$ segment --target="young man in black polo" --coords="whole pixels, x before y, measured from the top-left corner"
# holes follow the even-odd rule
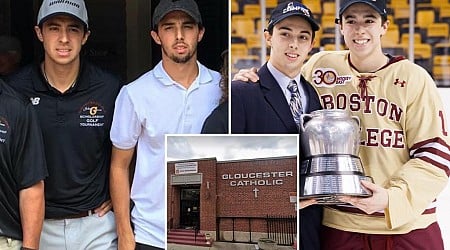
[[[56,1],[44,0],[39,12],[35,29],[37,37],[42,43],[45,51],[44,60],[36,65],[27,66],[11,79],[10,84],[28,97],[37,112],[43,134],[46,158],[48,165],[49,176],[46,181],[45,192],[46,204],[45,219],[40,243],[42,249],[82,249],[117,249],[117,239],[114,215],[110,210],[111,204],[109,194],[109,167],[111,152],[111,143],[109,139],[109,132],[113,115],[115,98],[121,85],[116,78],[88,62],[81,59],[80,51],[89,36],[87,11],[83,0]]]
[[[42,137],[34,111],[30,104],[26,100],[0,79],[0,194],[0,249],[19,249],[22,245],[22,249],[38,249],[40,236],[44,217],[44,179],[47,175]]]

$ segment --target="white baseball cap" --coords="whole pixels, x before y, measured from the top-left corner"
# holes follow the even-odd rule
[[[84,0],[44,0],[40,8],[37,19],[37,25],[40,25],[49,18],[58,15],[68,15],[73,17],[79,20],[86,25],[88,29],[88,16],[86,6]]]

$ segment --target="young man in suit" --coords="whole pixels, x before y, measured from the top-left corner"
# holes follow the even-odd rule
[[[231,129],[232,133],[299,133],[298,127],[290,108],[291,93],[287,86],[293,79],[298,85],[298,90],[301,96],[302,112],[307,113],[321,107],[315,91],[300,74],[302,66],[313,46],[315,32],[320,28],[312,16],[310,10],[299,2],[294,1],[280,4],[273,11],[267,28],[264,32],[265,39],[271,50],[269,61],[259,70],[259,84],[248,84],[247,82],[233,81],[231,86],[232,110],[232,118]]]
[[[317,94],[310,84],[301,75],[301,69],[306,58],[313,47],[315,34],[319,27],[317,23],[312,17],[311,11],[298,1],[280,3],[273,11],[267,28],[264,32],[267,43],[271,50],[269,61],[261,67],[258,73],[259,79],[258,84],[249,84],[243,81],[233,81],[231,88],[231,113],[232,117],[231,128],[232,133],[251,133],[255,134],[272,133],[288,134],[293,133],[299,133],[299,114],[308,113],[322,108]],[[302,208],[300,215],[300,249],[305,250],[321,249],[319,237],[322,214],[322,208],[318,206],[310,206],[303,208],[307,205],[311,205],[314,201],[306,201],[300,204]],[[292,81],[297,85],[297,91],[291,92],[290,87]],[[299,104],[294,100],[299,97],[301,105],[291,109],[294,103]],[[300,160],[303,154],[300,148]]]

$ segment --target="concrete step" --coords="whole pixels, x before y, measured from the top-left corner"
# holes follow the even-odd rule
[[[168,233],[168,234],[177,235],[184,235],[193,236],[195,235],[195,231],[194,230],[184,229],[171,229]],[[200,235],[204,236],[204,234],[200,232],[198,232],[197,235]]]
[[[198,246],[209,247],[212,245],[204,241],[196,241],[192,239],[193,240],[188,240],[172,239],[168,239],[168,243],[176,244],[189,245]]]
[[[206,241],[206,236],[202,233],[197,233],[197,235],[196,235],[194,230],[178,229],[173,229],[168,232],[167,241],[169,243],[182,244],[186,245],[203,246],[208,247],[212,245],[210,243]]]
[[[206,237],[203,235],[197,235],[197,237],[196,237],[189,235],[176,235],[168,234],[168,239],[187,239],[185,240],[196,239],[198,241],[202,241],[200,240],[206,241]]]

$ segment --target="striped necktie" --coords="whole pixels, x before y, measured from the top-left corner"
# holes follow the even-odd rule
[[[298,86],[295,80],[291,80],[288,85],[287,87],[290,92],[291,92],[291,96],[289,105],[295,122],[297,126],[298,129],[300,125],[300,116],[303,112],[300,93],[298,89]]]

